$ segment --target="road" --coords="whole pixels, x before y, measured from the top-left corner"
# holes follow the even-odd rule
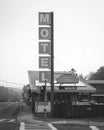
[[[17,119],[18,115],[20,111],[21,105],[21,103],[15,102],[5,102],[1,103],[0,101],[0,130],[20,130],[20,125],[22,129],[23,130],[32,130],[30,129],[38,130],[36,129],[43,130],[51,130],[49,129],[58,130],[104,130],[104,125],[103,121],[104,123],[104,118],[97,118],[85,119],[81,119],[82,121],[81,121],[77,119],[76,118],[77,122],[77,123],[80,122],[82,123],[78,124],[74,123],[76,124],[71,123],[74,121],[70,120],[69,123],[70,124],[61,123],[56,124],[52,123],[52,124],[50,123],[46,124],[48,123],[43,123],[36,121],[36,123],[34,119],[34,122],[32,118],[33,123],[32,121],[31,123],[29,119],[29,122],[25,122],[23,119],[23,122],[19,122]],[[81,122],[85,122],[84,121],[86,122],[90,122],[87,124],[85,123],[85,124]],[[95,122],[99,122],[98,124]],[[103,123],[103,126],[101,126],[102,125]],[[24,127],[21,126],[23,125]],[[100,125],[99,124],[100,122]]]
[[[19,113],[20,109],[20,103],[16,102],[5,102],[1,103],[0,101],[0,130],[19,130],[19,122],[17,121],[17,117]]]
[[[59,125],[52,125],[58,130],[104,130],[104,126],[96,126],[82,125],[75,125],[77,124],[71,125],[73,124],[68,125],[64,125],[60,124],[61,125],[57,124]]]

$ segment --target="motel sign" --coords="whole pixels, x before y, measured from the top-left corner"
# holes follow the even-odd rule
[[[41,56],[40,58],[39,56],[39,68],[50,68],[50,65],[51,61],[50,63],[51,60],[49,56],[44,56],[46,57]]]
[[[50,56],[51,52],[51,43],[49,42],[39,42],[39,54],[49,54]]]
[[[51,93],[50,97],[51,101],[51,112],[53,115],[54,109],[54,57],[53,59],[54,55],[54,36],[53,31],[54,33],[53,29],[54,31],[54,25],[53,20],[54,22],[53,12],[43,12],[39,13],[39,41],[40,39],[39,44],[39,54],[41,54],[41,56],[40,58],[39,56],[39,68],[42,69],[51,69],[51,71],[39,71],[39,82],[45,82],[43,83],[47,82],[51,83]],[[46,57],[47,56],[42,56],[43,55],[45,54],[49,55]]]
[[[45,82],[43,81],[50,82],[51,82],[51,72],[49,71],[39,71],[39,82]]]
[[[39,68],[42,69],[51,69],[51,56],[50,58],[51,50],[51,40],[50,42],[51,38],[51,13],[47,12],[40,12],[39,15],[39,41],[40,39],[39,44],[39,54],[41,54],[41,56],[39,56]],[[39,71],[39,82],[46,82],[44,81],[50,82],[51,78],[50,80],[51,75],[50,77],[50,71]],[[46,54],[49,56],[44,56],[44,54]]]
[[[39,25],[50,25],[51,23],[51,16],[49,12],[40,12],[39,15]]]
[[[51,28],[49,27],[39,27],[39,40],[50,40],[51,38]]]

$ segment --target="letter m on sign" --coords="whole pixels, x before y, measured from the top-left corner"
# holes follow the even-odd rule
[[[51,13],[47,12],[39,12],[39,25],[50,25],[51,23]]]

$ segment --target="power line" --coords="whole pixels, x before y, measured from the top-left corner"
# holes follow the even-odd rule
[[[24,84],[11,82],[10,81],[0,80],[0,81],[11,84],[20,85],[24,85]]]
[[[67,71],[70,71],[59,59],[54,56],[55,60],[61,64]]]
[[[11,84],[19,85],[23,85],[24,86],[26,84],[12,82],[4,80],[0,80],[0,81]],[[55,60],[60,64],[68,71],[70,71],[59,59],[54,56]]]

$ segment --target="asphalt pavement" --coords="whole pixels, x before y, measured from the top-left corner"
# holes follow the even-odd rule
[[[47,130],[59,130],[54,127],[56,125],[80,125],[84,126],[88,127],[87,126],[91,127],[91,129],[95,128],[96,127],[104,127],[104,118],[100,118],[102,119],[99,118],[100,120],[97,120],[98,118],[91,118],[87,119],[89,118],[81,119],[63,119],[49,118],[45,119],[47,120],[41,119],[40,119],[36,117],[32,114],[31,107],[32,106],[27,106],[27,105],[23,103],[21,112],[18,117],[18,121],[20,122],[20,130],[44,130],[42,129]]]
[[[19,130],[19,122],[17,121],[17,117],[20,110],[20,103],[10,102],[0,102],[0,130]]]

